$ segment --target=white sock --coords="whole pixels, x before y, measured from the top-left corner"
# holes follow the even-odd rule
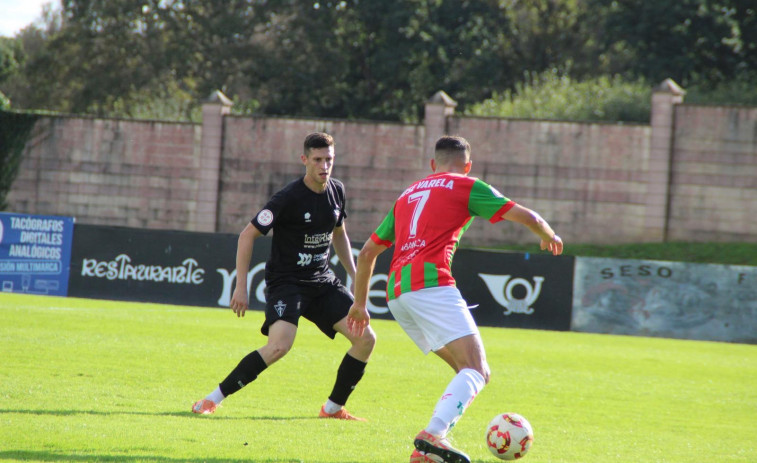
[[[337,404],[329,399],[330,400],[327,400],[324,406],[324,410],[327,414],[331,414],[335,413],[340,410],[343,406],[338,404]]]
[[[485,380],[481,374],[475,370],[467,368],[460,371],[450,382],[441,398],[437,403],[431,419],[425,430],[431,434],[438,436],[444,437],[455,424],[476,396],[483,388],[485,384]]]
[[[217,405],[221,403],[224,399],[225,398],[221,391],[219,386],[212,392],[206,396],[206,400],[210,400],[216,404]]]

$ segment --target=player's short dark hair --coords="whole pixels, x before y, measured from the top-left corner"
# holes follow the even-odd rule
[[[332,136],[326,133],[320,132],[314,132],[307,135],[304,142],[304,155],[307,157],[311,149],[326,148],[334,145],[334,141]]]
[[[438,139],[435,146],[435,158],[436,162],[444,164],[454,159],[461,159],[465,162],[470,161],[471,148],[469,143],[464,137],[445,135]]]

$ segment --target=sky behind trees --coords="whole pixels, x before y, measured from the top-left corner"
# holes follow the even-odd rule
[[[0,36],[12,37],[22,29],[36,21],[41,17],[43,5],[50,4],[56,8],[60,8],[60,2],[51,0],[0,0]]]

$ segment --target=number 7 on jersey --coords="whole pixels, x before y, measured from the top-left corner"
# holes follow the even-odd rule
[[[409,238],[415,238],[417,231],[417,225],[423,210],[430,195],[430,190],[423,190],[414,193],[408,196],[408,203],[416,203],[415,206],[412,217]]]

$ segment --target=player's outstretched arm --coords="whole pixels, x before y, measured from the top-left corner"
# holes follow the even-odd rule
[[[554,255],[560,255],[563,251],[563,243],[561,239],[544,219],[536,212],[517,204],[507,211],[502,217],[507,220],[519,223],[525,226],[541,239],[540,246],[542,250],[548,250]]]
[[[383,245],[377,244],[370,238],[364,245],[359,254],[357,260],[357,268],[355,280],[355,289],[354,302],[347,316],[347,325],[349,330],[353,335],[362,336],[366,326],[369,324],[370,316],[366,307],[371,277],[372,277],[377,257],[389,247]]]
[[[562,254],[563,250],[563,244],[562,240],[559,236],[555,234],[551,240],[546,240],[542,239],[540,243],[540,250],[546,250],[550,251],[554,255],[558,255]]]
[[[248,223],[244,230],[239,234],[236,258],[236,286],[231,299],[230,307],[238,317],[243,317],[248,307],[247,275],[253,251],[254,240],[263,235],[252,223]]]

